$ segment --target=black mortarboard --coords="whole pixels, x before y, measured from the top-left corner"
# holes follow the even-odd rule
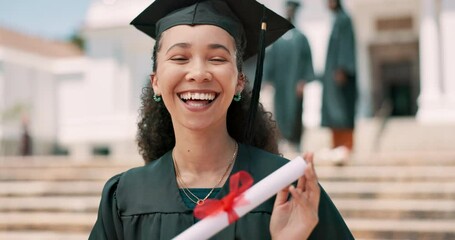
[[[294,27],[287,20],[277,14],[256,1],[252,0],[167,0],[156,0],[133,20],[131,24],[154,39],[165,30],[173,26],[180,25],[194,25],[207,24],[219,26],[228,32],[238,40],[239,34],[246,34],[246,46],[243,59],[246,59],[258,53],[258,46],[262,20],[264,15],[267,19],[267,33],[265,37],[265,45],[268,46],[276,40],[287,31]]]
[[[243,44],[244,50],[243,60],[245,60],[257,54],[258,59],[250,109],[250,114],[248,124],[247,138],[251,139],[251,130],[253,125],[258,103],[260,87],[262,79],[262,68],[264,57],[264,49],[294,26],[284,18],[254,0],[156,0],[133,20],[131,24],[154,39],[167,29],[179,25],[214,25],[222,28]]]

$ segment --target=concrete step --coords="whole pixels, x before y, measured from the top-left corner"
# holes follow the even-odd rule
[[[411,151],[391,152],[379,152],[357,153],[354,152],[352,164],[355,165],[388,166],[451,166],[455,166],[455,147],[450,151],[423,151],[415,150]]]
[[[418,181],[428,180],[434,182],[455,181],[455,166],[370,166],[350,166],[335,168],[337,167],[318,166],[316,170],[318,176],[321,181],[330,179],[330,181],[343,181],[347,180],[370,181],[388,181],[392,180],[399,181],[413,181],[420,180]]]
[[[344,218],[347,224],[356,237],[362,238],[407,239],[427,239],[420,236],[432,236],[432,239],[453,239],[455,235],[455,220],[427,219],[412,219],[402,220],[367,218]],[[39,213],[0,213],[0,231],[7,232],[13,232],[30,230],[39,231],[48,231],[87,234],[91,229],[96,218],[96,213],[87,214],[85,213],[49,213],[41,212]],[[409,236],[418,236],[414,238]]]
[[[125,167],[127,168],[144,165],[144,161],[136,159],[132,160],[127,158],[121,159],[112,159],[108,157],[97,157],[92,159],[82,160],[73,159],[68,157],[39,156],[21,157],[9,157],[0,157],[0,169],[5,168],[18,168],[51,167],[62,167],[66,168],[81,167],[87,167],[91,168],[102,167]]]
[[[87,240],[89,234],[85,232],[78,233],[78,232],[73,233],[69,232],[61,232],[47,231],[27,230],[22,231],[0,231],[0,239],[7,240]]]
[[[25,213],[21,212],[0,212],[0,231],[6,231],[4,230],[13,231],[38,230],[43,231],[55,231],[80,232],[85,233],[91,230],[96,220],[97,215],[96,212],[92,213],[84,213],[74,212],[70,213],[64,212],[29,212]]]
[[[26,181],[36,181],[34,180],[42,181],[51,180],[68,181],[76,180],[81,181],[105,181],[111,177],[127,170],[127,168],[123,167],[112,167],[106,166],[89,168],[91,167],[50,167],[43,166],[39,167],[28,168],[24,167],[18,168],[9,168],[0,174],[0,181],[13,181],[17,180]],[[44,171],[47,174],[43,174]]]
[[[332,200],[345,218],[365,218],[388,219],[448,219],[455,219],[455,199],[445,200],[447,199],[367,199],[355,199],[333,198]]]
[[[390,181],[370,182],[342,181],[331,181],[323,180],[325,181],[320,181],[322,186],[330,195],[339,193],[348,194],[352,193],[355,194],[369,194],[378,198],[388,194],[448,194],[452,195],[455,194],[455,182],[433,182],[423,181],[401,182]]]
[[[31,196],[29,197],[0,197],[0,213],[3,212],[91,212],[89,213],[97,212],[100,200],[100,197],[96,196],[74,196],[70,197],[66,196]]]
[[[368,165],[358,166],[335,167],[322,165],[317,167],[317,173],[320,180],[330,179],[332,181],[348,180],[369,181],[392,180],[401,181],[430,180],[434,182],[451,181],[455,181],[455,166],[372,166]],[[129,168],[113,166],[93,167],[94,168],[86,167],[59,167],[43,166],[41,167],[24,167],[16,168],[10,167],[1,172],[0,181],[13,181],[17,180],[24,181],[33,181],[37,180],[48,181],[56,180],[63,181],[70,181],[74,180],[83,181],[104,181],[117,174],[125,171]]]
[[[442,240],[455,239],[455,220],[441,220],[437,219],[425,220],[413,219],[401,220],[379,219],[349,218],[351,219],[345,219],[347,224],[350,228],[356,238],[383,239],[415,239]]]
[[[361,194],[374,196],[378,197],[382,195],[393,194],[446,194],[452,196],[455,192],[455,182],[431,182],[423,181],[401,182],[390,181],[372,182],[342,181],[333,181],[321,180],[321,184],[328,193],[333,194],[341,193],[346,194]],[[85,196],[99,196],[106,181],[65,181],[61,182],[53,181],[18,181],[4,182],[0,182],[0,196],[76,196],[80,195]]]
[[[46,181],[14,181],[10,182],[0,182],[0,196],[6,197],[7,196],[13,197],[14,196],[101,196],[101,192],[104,185],[106,181],[68,181],[64,182]]]

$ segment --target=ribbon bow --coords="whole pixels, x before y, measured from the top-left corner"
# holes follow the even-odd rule
[[[241,206],[246,204],[249,202],[244,199],[242,194],[253,184],[253,179],[250,174],[245,171],[239,171],[231,176],[229,184],[230,188],[229,194],[224,197],[220,200],[216,199],[208,199],[201,205],[197,205],[194,210],[194,216],[199,219],[224,211],[228,214],[228,220],[230,224],[236,221],[239,217],[234,210],[234,206]]]

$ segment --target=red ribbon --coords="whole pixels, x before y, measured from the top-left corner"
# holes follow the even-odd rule
[[[224,211],[228,214],[228,220],[230,224],[236,221],[239,217],[234,210],[234,206],[241,206],[249,203],[244,198],[242,194],[253,184],[253,179],[249,173],[245,171],[239,171],[230,177],[230,193],[220,200],[216,199],[208,199],[201,205],[197,205],[194,210],[194,216],[199,219]]]

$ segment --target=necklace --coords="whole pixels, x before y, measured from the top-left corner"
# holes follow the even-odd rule
[[[190,190],[187,185],[182,178],[176,161],[174,155],[174,150],[172,153],[175,168],[177,183],[178,181],[178,185],[182,186],[183,193],[194,203],[198,205],[202,205],[209,197],[213,192],[218,185],[222,182],[231,168],[236,158],[238,150],[238,145],[236,142],[234,153],[232,159],[221,178],[220,179],[211,189],[207,195],[203,198],[202,199],[197,196],[192,192]]]

